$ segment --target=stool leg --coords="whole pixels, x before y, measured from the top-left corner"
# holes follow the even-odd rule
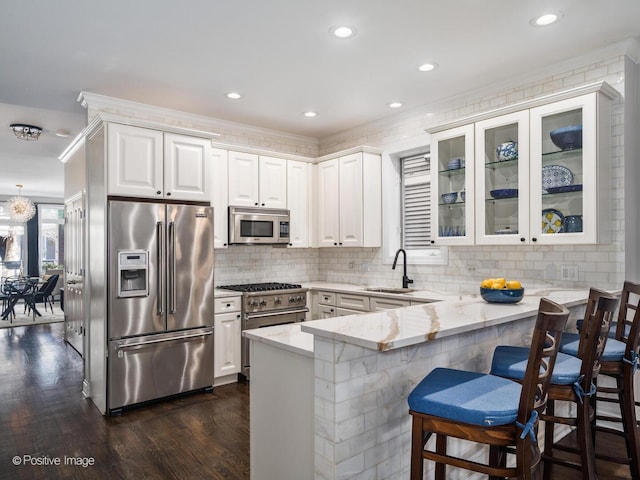
[[[554,422],[549,421],[545,421],[545,435],[544,456],[553,456],[554,430]],[[549,461],[543,461],[543,480],[551,480],[551,473],[552,463]],[[546,406],[546,412],[548,416],[555,416],[554,400],[549,399]]]
[[[489,453],[489,464],[493,467],[506,467],[506,452],[501,448],[497,446],[490,446]],[[489,476],[489,480],[496,480],[500,477]],[[518,458],[517,463],[520,464],[520,458]]]
[[[630,459],[630,469],[632,480],[640,480],[640,433],[638,426],[635,408],[634,381],[634,368],[628,364],[623,367],[622,379],[619,376],[619,386],[622,390],[620,401],[621,401],[620,407],[627,449],[627,453]]]
[[[447,436],[443,434],[436,434],[436,452],[441,455],[446,455],[447,443]],[[436,463],[435,468],[435,480],[446,480],[446,464],[440,463]]]
[[[595,461],[595,457],[594,444],[592,434],[592,428],[589,415],[591,406],[589,398],[585,398],[582,403],[577,401],[577,442],[580,452],[582,466],[583,480],[597,480]]]
[[[411,467],[410,476],[411,480],[423,480],[423,466],[424,462],[422,454],[424,445],[424,435],[422,429],[422,422],[420,418],[413,416],[412,425],[411,461]]]

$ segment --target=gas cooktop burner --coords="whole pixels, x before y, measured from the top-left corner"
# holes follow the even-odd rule
[[[303,287],[298,284],[291,284],[285,283],[272,282],[268,283],[242,284],[230,285],[226,285],[220,286],[217,288],[236,291],[243,292],[257,292],[277,290],[294,289],[299,289]]]

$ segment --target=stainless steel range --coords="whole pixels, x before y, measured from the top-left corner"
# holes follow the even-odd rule
[[[308,290],[300,285],[284,283],[258,283],[252,284],[223,285],[217,288],[235,291],[243,293],[242,306],[242,330],[253,329],[282,324],[304,321],[308,311],[306,299],[306,294]],[[248,379],[250,370],[249,341],[243,337],[241,350],[242,362],[242,373]]]

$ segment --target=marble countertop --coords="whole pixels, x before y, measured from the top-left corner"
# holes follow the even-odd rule
[[[488,304],[478,294],[460,295],[450,295],[430,291],[412,292],[416,300],[431,299],[440,301],[384,311],[366,313],[244,331],[242,335],[253,340],[268,343],[307,356],[312,355],[314,335],[341,341],[377,351],[385,351],[408,346],[473,330],[501,324],[535,315],[538,309],[540,298],[547,297],[567,307],[577,306],[586,303],[588,289],[541,288],[527,291],[522,301],[516,304]],[[336,291],[346,291],[364,293],[363,287],[353,286],[348,290],[337,284],[333,286]],[[316,289],[331,290],[331,285],[318,282],[304,286]],[[403,295],[393,295],[393,298],[407,298]]]

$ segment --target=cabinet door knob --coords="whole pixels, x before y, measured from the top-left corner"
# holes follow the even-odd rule
[[[158,190],[156,193],[157,195],[161,195],[162,192]]]
[[[334,242],[334,246],[337,246],[337,242]]]
[[[525,238],[523,237],[521,237],[520,240],[521,242],[525,242]]]
[[[259,205],[258,202],[255,202],[254,205],[257,206]]]
[[[535,238],[534,236],[532,239],[533,242],[536,242],[537,240],[536,236]]]
[[[435,244],[435,240],[431,240],[430,242],[431,244]]]
[[[169,196],[171,195],[171,192],[167,192],[166,195]]]

